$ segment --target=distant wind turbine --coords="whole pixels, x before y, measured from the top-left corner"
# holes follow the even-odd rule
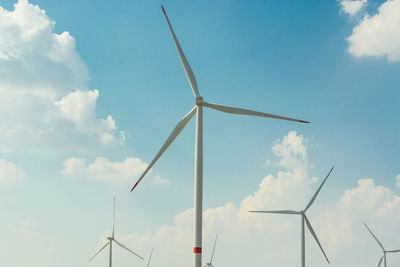
[[[289,118],[240,108],[204,102],[202,97],[199,93],[197,83],[193,72],[186,58],[174,32],[163,6],[161,6],[167,23],[178,53],[186,75],[195,97],[195,106],[181,119],[154,158],[132,188],[131,191],[133,191],[147,173],[189,122],[194,115],[197,114],[196,125],[195,154],[194,193],[194,228],[193,267],[201,267],[202,239],[202,225],[203,181],[203,107],[211,108],[222,112],[236,114],[271,118],[298,122],[305,123],[309,123],[306,121]]]
[[[213,267],[213,266],[212,262],[215,250],[217,240],[218,236],[217,234],[215,239],[213,248],[212,253],[210,260],[210,262],[205,264],[203,267]]]
[[[109,257],[109,267],[112,267],[112,243],[113,241],[118,245],[126,250],[130,252],[138,257],[143,260],[143,258],[125,246],[115,239],[114,235],[115,229],[115,196],[114,199],[113,211],[112,230],[112,236],[107,238],[109,240],[93,257],[89,259],[89,262],[96,256],[105,248],[108,246],[110,246]]]
[[[284,214],[297,215],[301,215],[301,267],[305,267],[305,228],[304,224],[305,222],[310,232],[314,238],[321,250],[328,263],[330,263],[312,227],[306,215],[306,211],[308,210],[315,200],[325,182],[333,170],[334,168],[333,166],[318,189],[313,196],[304,210],[299,211],[287,210],[265,211],[251,211],[249,212],[260,213],[265,213]]]
[[[386,267],[386,262],[387,264],[386,257],[386,253],[391,253],[400,252],[400,248],[399,250],[391,250],[389,251],[385,250],[385,249],[381,243],[377,238],[372,232],[366,224],[364,223],[365,226],[370,233],[377,242],[380,247],[381,247],[383,254],[379,261],[378,266],[379,267],[381,266],[382,261],[384,261],[384,267]]]

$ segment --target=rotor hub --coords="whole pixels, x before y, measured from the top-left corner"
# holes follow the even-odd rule
[[[196,105],[199,106],[203,105],[204,101],[203,103],[203,97],[196,97]]]

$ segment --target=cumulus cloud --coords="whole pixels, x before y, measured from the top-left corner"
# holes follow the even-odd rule
[[[302,135],[297,135],[297,131],[293,131],[288,133],[288,135],[284,137],[282,141],[278,139],[272,149],[276,156],[280,157],[281,159],[278,165],[286,167],[291,169],[308,167],[308,160],[306,148],[303,143],[304,139]]]
[[[115,136],[116,124],[111,115],[108,115],[106,119],[97,120],[95,112],[96,102],[99,96],[99,90],[94,90],[92,91],[79,91],[71,92],[60,100],[55,102],[55,104],[59,109],[61,116],[68,119],[73,123],[78,131],[89,134],[94,134],[101,143],[105,145],[116,142],[117,137]],[[121,132],[121,133],[123,137],[123,132]]]
[[[22,180],[25,176],[25,174],[21,167],[19,167],[13,163],[5,160],[4,159],[0,159],[0,186],[7,186],[15,184],[22,181]]]
[[[146,168],[149,165],[138,158],[128,158],[121,162],[111,162],[107,159],[102,157],[97,157],[92,164],[87,164],[85,159],[77,158],[70,158],[65,160],[63,164],[64,168],[61,172],[65,175],[81,175],[86,176],[92,179],[102,180],[114,184],[129,184],[133,182],[133,179],[138,177]],[[163,178],[158,178],[159,183],[168,183]]]
[[[75,40],[68,31],[60,34],[54,33],[54,28],[55,22],[48,17],[45,11],[41,9],[36,5],[32,5],[26,0],[19,0],[14,6],[14,11],[8,11],[0,7],[0,86],[0,91],[9,90],[37,94],[54,99],[74,89],[84,89],[85,82],[89,79],[88,71],[83,61],[76,50],[75,44]]]
[[[232,203],[205,210],[203,214],[203,260],[207,260],[210,255],[215,234],[220,234],[214,261],[216,265],[237,266],[248,266],[248,258],[252,259],[251,266],[256,267],[265,266],[265,261],[274,266],[292,266],[298,264],[300,257],[300,218],[296,216],[287,216],[259,214],[248,214],[249,209],[303,209],[317,186],[314,182],[316,177],[309,177],[310,168],[303,136],[291,131],[287,136],[275,143],[272,151],[280,158],[279,165],[284,169],[275,174],[268,174],[261,182],[258,190],[246,196],[238,206]],[[364,221],[370,224],[389,247],[398,240],[397,227],[400,222],[400,198],[387,188],[375,184],[372,179],[360,179],[355,187],[344,191],[338,199],[321,205],[320,198],[316,200],[308,215],[321,242],[331,261],[331,266],[366,266],[372,261],[379,260],[373,257],[379,252],[362,225]],[[171,226],[163,225],[154,232],[124,234],[118,233],[117,237],[132,248],[147,248],[156,247],[157,257],[153,258],[155,265],[167,262],[172,266],[187,266],[191,261],[192,231],[193,209],[188,209],[175,216],[174,222]],[[308,232],[306,236],[307,242],[306,255],[307,261],[312,267],[325,264],[323,257]],[[391,259],[392,264],[400,263],[398,259]],[[329,179],[323,191],[329,186]],[[317,210],[319,215],[313,215]],[[335,179],[333,172],[331,179]],[[233,254],[232,251],[241,251]]]
[[[377,14],[373,15],[365,15],[357,26],[353,30],[352,34],[347,39],[349,46],[349,52],[356,57],[371,56],[384,56],[390,61],[400,61],[400,31],[398,30],[400,27],[400,0],[388,0],[379,6]]]
[[[353,16],[357,14],[367,2],[367,0],[341,0],[339,2],[342,11],[351,16]]]
[[[55,33],[54,28],[55,22],[48,17],[45,11],[25,0],[19,0],[14,6],[14,10],[10,11],[0,8],[0,137],[3,141],[0,145],[0,151],[8,153],[18,151],[46,151],[81,150],[92,151],[96,149],[107,148],[123,144],[125,136],[123,131],[118,131],[114,120],[110,114],[104,119],[96,117],[96,105],[99,94],[99,90],[88,90],[87,83],[89,76],[87,68],[76,49],[76,40],[69,32]]]

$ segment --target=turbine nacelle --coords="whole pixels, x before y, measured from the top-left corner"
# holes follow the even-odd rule
[[[196,104],[195,102],[196,106],[203,106],[204,103],[203,98],[204,97],[198,96],[200,97],[196,97]]]

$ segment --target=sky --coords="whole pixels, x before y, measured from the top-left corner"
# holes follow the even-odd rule
[[[270,119],[232,115],[210,110],[204,111],[204,179],[203,262],[208,261],[216,233],[218,241],[213,262],[215,266],[300,266],[300,219],[296,216],[249,214],[248,210],[303,209],[332,166],[334,170],[307,214],[332,266],[377,266],[382,251],[362,224],[367,224],[387,249],[400,249],[398,226],[400,222],[400,74],[400,0],[262,1],[202,1],[197,3],[170,0],[162,2],[198,82],[200,94],[209,102],[235,106],[310,121],[308,125]],[[191,121],[132,194],[130,189],[155,155],[179,120],[192,108],[195,102],[158,1],[102,1],[0,0],[0,237],[0,257],[4,266],[77,267],[108,266],[108,251],[103,251],[91,262],[87,261],[106,241],[111,232],[113,196],[116,198],[116,239],[146,259],[142,261],[114,245],[114,266],[145,266],[150,250],[154,248],[151,266],[189,266],[192,262],[192,220],[195,122]],[[306,232],[306,266],[328,266],[310,233]],[[400,265],[399,253],[388,255],[388,266]]]

